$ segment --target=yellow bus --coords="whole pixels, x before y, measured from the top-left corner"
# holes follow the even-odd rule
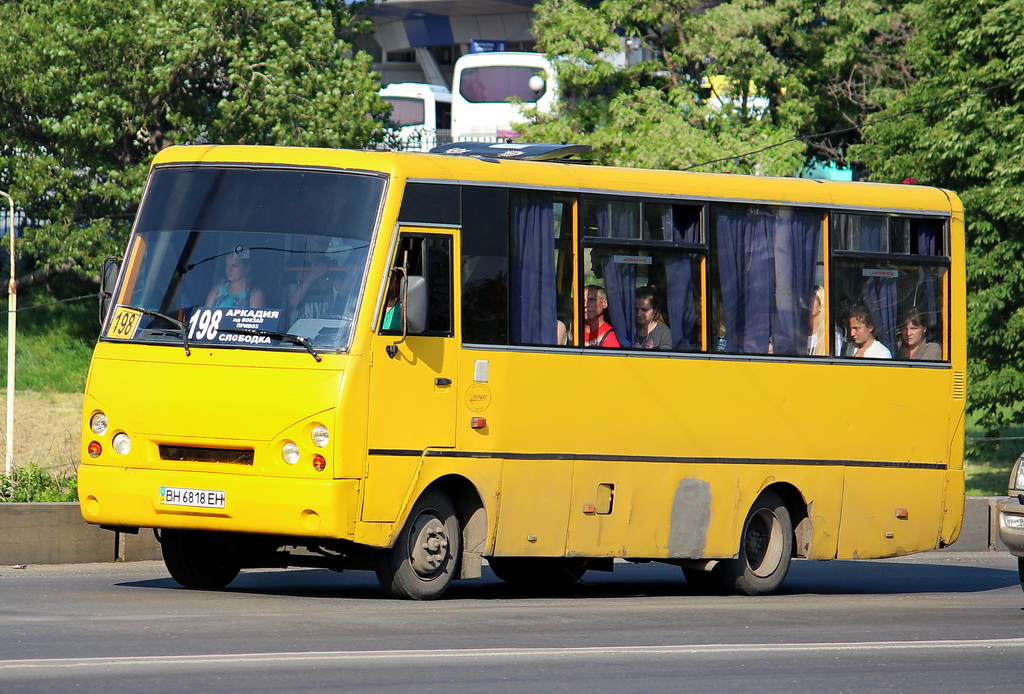
[[[963,212],[955,194],[935,188],[585,166],[573,159],[581,146],[458,144],[436,154],[238,146],[179,146],[157,155],[123,260],[105,283],[106,317],[91,365],[84,402],[79,494],[84,520],[122,533],[154,528],[170,575],[185,588],[220,589],[246,568],[298,566],[374,570],[387,594],[417,599],[438,598],[454,579],[480,578],[485,563],[502,580],[539,586],[565,584],[623,561],[677,564],[695,591],[776,592],[794,559],[883,558],[943,547],[958,538],[963,514],[963,444],[966,374]]]

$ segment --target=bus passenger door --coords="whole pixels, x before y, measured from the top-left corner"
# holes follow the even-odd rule
[[[371,340],[371,357],[368,432],[368,454],[362,520],[388,522],[396,520],[416,475],[424,451],[433,448],[453,448],[455,441],[455,413],[458,351],[453,331],[453,238],[451,234],[433,230],[402,228],[392,268],[388,283],[385,305]],[[402,306],[403,292],[402,276],[410,288],[422,278],[426,296],[426,322],[421,332],[403,334]]]

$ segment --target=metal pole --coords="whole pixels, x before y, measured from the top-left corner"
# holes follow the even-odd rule
[[[0,195],[6,198],[9,204],[9,211],[8,222],[10,241],[10,268],[8,318],[8,350],[7,383],[6,440],[6,451],[5,474],[9,478],[14,468],[14,430],[15,354],[17,291],[15,272],[15,211],[13,199],[8,193],[0,191]]]

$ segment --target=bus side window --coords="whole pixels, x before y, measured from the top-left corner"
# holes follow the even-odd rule
[[[400,241],[392,267],[404,267],[407,275],[411,277],[423,277],[426,289],[427,320],[425,329],[420,334],[434,336],[452,336],[452,245],[450,236],[406,235]],[[393,269],[389,282],[380,332],[387,334],[400,334],[402,330],[401,315],[401,286],[402,272]]]

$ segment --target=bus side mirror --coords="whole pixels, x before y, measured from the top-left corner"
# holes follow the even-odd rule
[[[401,311],[400,320],[402,334],[400,339],[386,347],[386,351],[389,357],[394,359],[398,351],[398,345],[405,341],[408,335],[423,333],[426,328],[427,318],[427,302],[426,279],[421,276],[406,275],[402,278],[400,288],[400,301],[399,306]]]
[[[426,281],[423,276],[408,276],[405,280],[406,284],[405,301],[403,307],[408,334],[420,334],[426,330],[427,320],[427,302]]]
[[[116,259],[108,258],[104,263],[102,270],[100,279],[99,300],[99,320],[102,325],[109,310],[111,303],[119,272],[119,264]]]

